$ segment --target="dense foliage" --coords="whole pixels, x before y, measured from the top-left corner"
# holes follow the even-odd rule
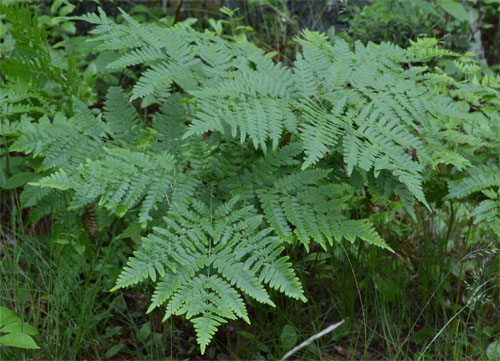
[[[303,302],[308,302],[298,265],[289,254],[295,248],[329,253],[346,240],[358,247],[379,246],[386,255],[401,252],[401,244],[377,230],[376,217],[363,209],[385,208],[411,222],[448,202],[466,205],[469,231],[473,224],[489,240],[497,242],[500,236],[500,75],[484,71],[472,57],[442,48],[435,38],[410,39],[406,48],[387,42],[350,43],[343,38],[306,30],[293,40],[297,47],[293,63],[282,63],[247,39],[243,32],[225,36],[221,22],[211,21],[211,29],[198,30],[191,19],[168,26],[159,22],[140,22],[122,10],[118,22],[102,10],[66,20],[90,22],[92,51],[104,55],[84,65],[78,63],[79,49],[65,52],[53,47],[28,6],[1,6],[6,22],[0,69],[2,77],[0,134],[9,146],[1,152],[1,185],[5,190],[20,188],[20,209],[29,209],[28,224],[35,225],[51,214],[54,239],[71,233],[87,239],[114,234],[113,240],[133,239],[135,249],[117,278],[113,291],[149,280],[154,286],[147,314],[162,306],[165,320],[176,314],[192,321],[202,355],[222,323],[240,318],[249,323],[253,320],[247,305],[257,302],[276,307],[276,291]]]

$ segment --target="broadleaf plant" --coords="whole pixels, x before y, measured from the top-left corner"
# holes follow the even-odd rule
[[[441,48],[435,39],[418,39],[407,50],[391,44],[357,43],[353,48],[343,40],[307,30],[297,40],[300,49],[293,64],[275,63],[268,54],[241,36],[235,39],[208,31],[196,31],[189,20],[168,28],[155,23],[141,24],[122,11],[124,21],[118,25],[102,11],[76,18],[96,25],[91,40],[101,50],[117,52],[107,68],[119,71],[131,66],[141,74],[130,88],[109,87],[102,107],[89,108],[75,95],[71,111],[37,117],[24,117],[5,134],[16,139],[9,149],[39,158],[36,170],[44,176],[31,184],[31,206],[41,199],[56,200],[66,208],[81,211],[93,204],[134,225],[141,225],[145,237],[124,268],[113,290],[150,280],[155,288],[148,312],[164,306],[166,319],[179,314],[192,321],[203,354],[220,324],[238,318],[251,322],[245,304],[249,299],[275,306],[267,287],[306,302],[302,286],[286,253],[290,244],[303,245],[307,250],[313,244],[327,249],[336,242],[359,240],[392,251],[376,231],[372,223],[354,211],[355,198],[371,196],[380,202],[397,196],[412,216],[416,202],[430,209],[432,205],[426,196],[425,183],[438,173],[447,175],[450,182],[450,197],[460,198],[479,191],[488,197],[473,213],[498,228],[493,211],[498,205],[498,179],[485,179],[473,153],[481,148],[489,164],[499,157],[493,150],[500,136],[494,123],[499,118],[490,108],[499,102],[498,78],[479,83],[464,65],[465,80],[458,82],[434,65],[440,57],[456,58],[457,64],[472,64],[472,60]],[[463,139],[457,143],[452,136],[460,135]]]
[[[38,349],[39,347],[33,339],[32,336],[38,335],[38,331],[32,326],[24,321],[12,311],[6,307],[0,305],[0,347],[11,346],[26,349]]]

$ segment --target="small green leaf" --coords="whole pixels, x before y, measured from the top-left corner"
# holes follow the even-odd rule
[[[144,324],[140,329],[137,336],[138,340],[142,343],[143,342],[150,336],[151,332],[151,326],[149,322],[148,322]]]
[[[221,34],[223,29],[222,28],[222,23],[221,21],[217,21],[211,18],[209,20],[210,27],[211,25],[217,35],[219,35]]]
[[[115,285],[114,287],[109,290],[109,292],[114,292],[122,287],[118,285]]]
[[[118,239],[130,238],[132,237],[140,234],[141,232],[141,226],[135,223],[131,223],[117,238]]]
[[[233,10],[229,8],[225,7],[223,7],[219,9],[220,12],[232,18],[237,10],[238,9]]]
[[[470,19],[466,9],[460,2],[456,1],[444,0],[442,0],[438,2],[438,4],[441,8],[456,19],[462,22],[468,22]]]
[[[288,324],[283,327],[280,338],[282,344],[284,348],[289,349],[290,349],[297,343],[298,337],[295,328],[291,325]]]
[[[499,361],[500,359],[500,340],[496,340],[489,344],[488,348],[487,346],[486,354],[488,358],[489,361]]]
[[[60,12],[59,10],[59,15],[61,16],[65,16],[72,12],[75,8],[76,6],[72,4],[68,4],[61,8]]]
[[[9,323],[22,321],[20,317],[17,316],[14,312],[7,308],[2,306],[0,306],[0,327]]]
[[[124,346],[124,344],[119,344],[112,347],[108,350],[107,350],[105,354],[105,358],[107,359],[111,358],[119,353]]]
[[[64,31],[69,33],[71,34],[75,34],[76,32],[76,28],[74,24],[70,22],[64,22],[61,27]]]
[[[85,251],[86,248],[85,245],[76,244],[72,246],[74,247],[74,248],[79,255],[82,255]]]
[[[35,181],[36,180],[40,178],[40,175],[35,173],[29,172],[21,172],[14,175],[8,179],[7,180],[5,184],[5,189],[14,189],[23,186],[29,182]]]
[[[415,341],[416,344],[420,345],[427,341],[432,334],[433,336],[433,332],[431,329],[427,328],[423,328],[421,329],[415,333],[414,337]]]
[[[0,332],[7,333],[23,333],[29,335],[37,335],[38,331],[32,326],[25,322],[24,322],[18,321],[20,322],[11,322],[7,324],[2,327],[0,327]]]
[[[0,337],[0,345],[10,346],[15,347],[29,349],[39,349],[39,347],[32,338],[32,337],[23,333],[19,333],[11,333],[1,336]]]

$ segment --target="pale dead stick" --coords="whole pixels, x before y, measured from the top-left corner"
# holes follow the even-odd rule
[[[344,323],[344,319],[339,322],[331,325],[325,329],[314,335],[309,338],[288,352],[282,357],[280,361],[283,361],[301,349],[307,346],[316,340],[331,332],[340,326]]]

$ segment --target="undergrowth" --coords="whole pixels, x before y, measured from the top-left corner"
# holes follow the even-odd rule
[[[65,35],[66,43],[53,45],[29,6],[1,5],[2,19],[0,117],[1,267],[0,302],[37,327],[40,350],[25,351],[1,347],[0,356],[10,358],[176,358],[278,359],[297,344],[339,320],[345,321],[339,328],[302,349],[295,356],[307,359],[341,358],[346,359],[492,359],[498,332],[498,242],[500,234],[500,115],[500,78],[469,56],[442,48],[436,38],[417,38],[404,48],[390,43],[349,43],[349,39],[306,30],[293,40],[292,55],[277,61],[275,52],[267,53],[248,40],[250,29],[236,25],[235,11],[224,8],[229,21],[209,20],[207,29],[201,30],[191,21],[140,21],[122,10],[115,20],[103,11],[60,20],[66,22],[83,21],[95,26],[86,40],[92,47],[80,47]]]

